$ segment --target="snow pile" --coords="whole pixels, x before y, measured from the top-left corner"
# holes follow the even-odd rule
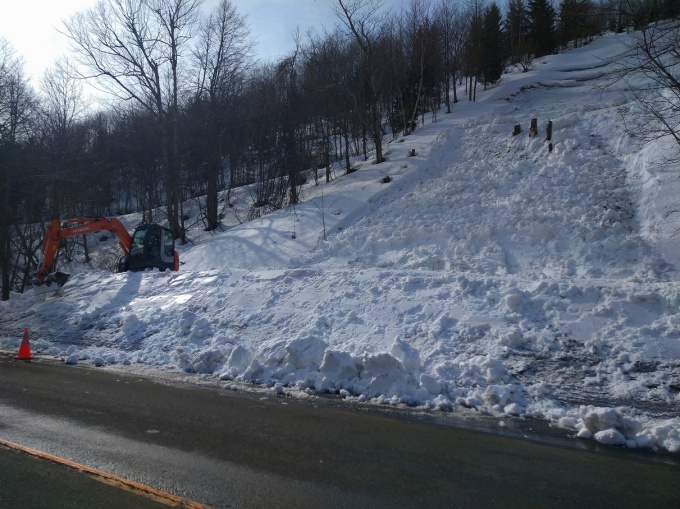
[[[645,145],[625,135],[620,115],[638,111],[633,101],[617,88],[599,89],[603,58],[621,53],[623,36],[608,35],[585,47],[546,59],[532,72],[505,75],[501,85],[481,94],[477,104],[458,103],[453,114],[389,144],[385,164],[356,163],[360,171],[336,177],[330,184],[305,185],[302,204],[231,228],[215,236],[196,232],[195,243],[180,248],[184,264],[178,273],[145,272],[113,275],[89,270],[75,274],[59,296],[14,295],[2,306],[0,346],[15,348],[14,332],[30,326],[32,347],[44,355],[54,355],[69,364],[135,365],[179,370],[220,378],[231,389],[236,381],[262,384],[278,394],[334,393],[348,400],[453,411],[462,406],[492,415],[541,418],[603,443],[680,452],[680,248],[676,212],[680,186],[677,169],[658,155],[673,147],[662,140]],[[532,117],[539,118],[540,136],[511,136],[515,123],[527,130]],[[553,121],[552,151],[547,147],[544,126]],[[233,194],[236,204],[246,193]]]

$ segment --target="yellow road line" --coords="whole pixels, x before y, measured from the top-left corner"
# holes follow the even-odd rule
[[[133,492],[137,492],[154,500],[172,507],[176,507],[190,509],[210,509],[210,507],[197,502],[190,501],[174,495],[128,479],[96,469],[56,456],[20,445],[0,438],[0,445],[29,454],[30,455],[60,464],[90,475],[103,482]]]

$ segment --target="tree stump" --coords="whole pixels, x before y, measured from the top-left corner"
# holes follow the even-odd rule
[[[518,124],[514,126],[513,135],[514,136],[516,136],[520,134],[521,132],[521,126],[522,125]]]
[[[531,121],[529,136],[531,137],[535,137],[538,133],[537,120],[537,118],[532,118]]]
[[[546,139],[547,141],[551,141],[552,137],[552,129],[553,125],[552,121],[548,121],[546,133]]]

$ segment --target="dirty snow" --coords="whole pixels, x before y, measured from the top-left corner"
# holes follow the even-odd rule
[[[197,227],[189,232],[193,242],[179,248],[183,265],[178,273],[107,273],[72,264],[65,269],[75,274],[63,290],[46,296],[16,295],[0,306],[0,346],[10,351],[18,346],[24,326],[30,328],[33,353],[60,358],[68,364],[137,365],[152,374],[158,369],[180,370],[216,378],[232,389],[236,381],[262,384],[278,394],[329,392],[349,400],[453,411],[464,406],[505,420],[510,416],[542,419],[604,444],[680,452],[680,233],[678,165],[667,162],[678,147],[663,139],[648,144],[626,135],[623,119],[641,112],[620,87],[601,89],[606,60],[623,52],[626,35],[609,34],[582,48],[542,59],[533,72],[505,74],[500,85],[479,94],[477,103],[462,102],[409,136],[391,141],[384,164],[356,161],[358,171],[346,176],[338,169],[331,183],[306,184],[301,205],[238,224],[247,209],[245,190],[235,190],[223,233],[207,234]],[[530,118],[539,118],[539,136],[528,137]],[[545,140],[545,124],[553,122],[553,152]],[[518,137],[510,136],[517,122],[524,130]],[[130,215],[123,219],[132,227],[139,218]]]

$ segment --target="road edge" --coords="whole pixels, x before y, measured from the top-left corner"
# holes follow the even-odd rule
[[[118,488],[137,493],[169,506],[185,509],[211,509],[209,506],[177,496],[131,480],[100,470],[59,457],[51,454],[24,446],[0,438],[0,445],[13,450],[17,451],[67,467],[86,474],[101,482],[114,486]]]

